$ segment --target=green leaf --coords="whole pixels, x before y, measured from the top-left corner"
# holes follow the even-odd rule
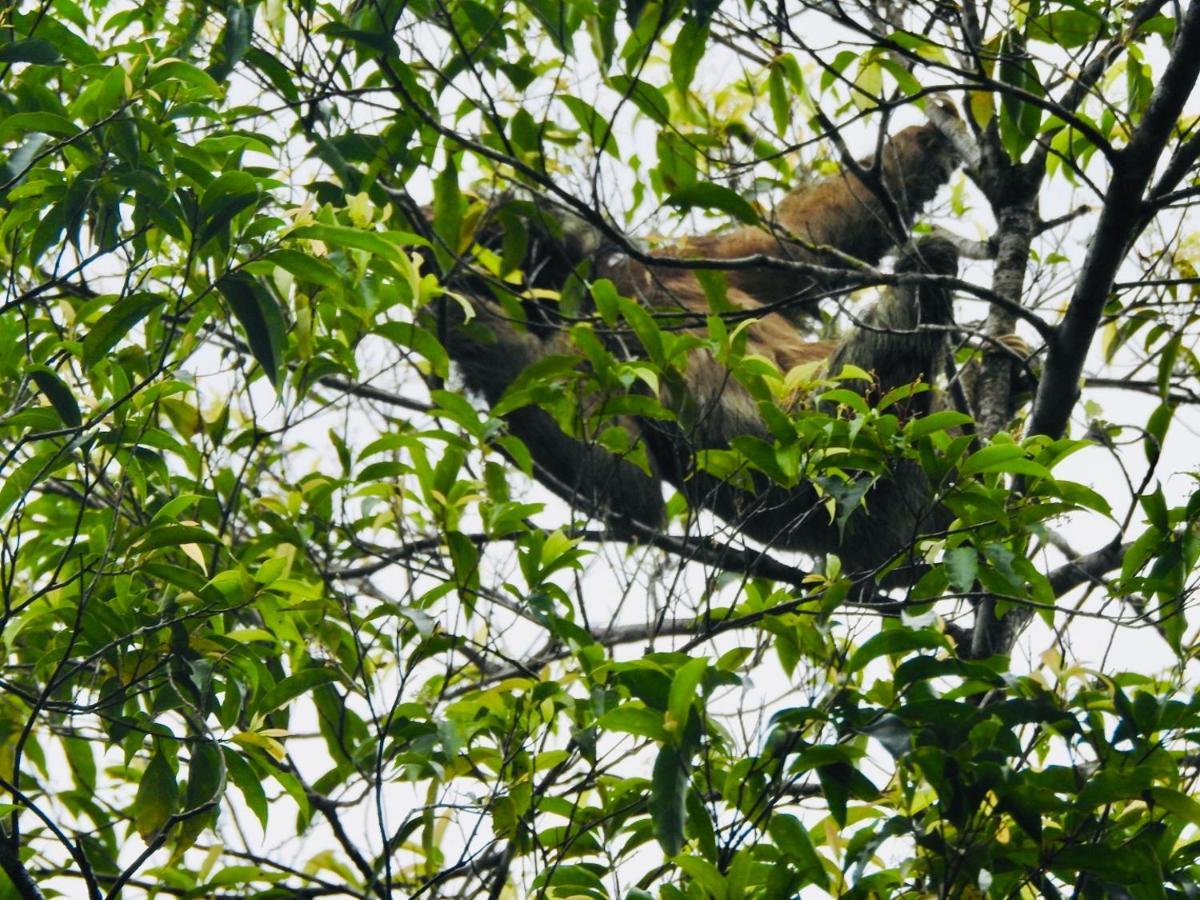
[[[163,753],[156,749],[140,780],[133,807],[134,826],[143,839],[148,839],[160,830],[169,820],[176,807],[179,791],[174,771]]]
[[[1157,554],[1165,539],[1164,533],[1150,527],[1138,537],[1122,556],[1122,579],[1128,581],[1152,557]]]
[[[855,89],[850,94],[852,102],[861,110],[865,111],[874,107],[882,95],[883,87],[883,70],[879,63],[879,55],[873,51],[859,56],[857,71],[854,77],[853,82]]]
[[[203,886],[209,888],[225,887],[239,885],[247,885],[255,882],[281,880],[280,875],[262,867],[254,865],[225,865]]]
[[[1084,485],[1075,482],[1060,480],[1055,480],[1054,489],[1058,496],[1067,501],[1079,506],[1097,511],[1106,516],[1112,516],[1112,510],[1108,500],[1096,491]]]
[[[375,232],[342,226],[313,224],[299,227],[289,233],[289,237],[313,239],[337,246],[363,250],[374,255],[400,263],[406,268],[411,266],[411,261],[402,249],[407,246],[418,247],[430,247],[429,242],[417,234],[399,231]]]
[[[760,221],[760,217],[751,204],[731,189],[709,182],[696,182],[673,193],[665,200],[666,204],[683,210],[698,207],[708,209],[715,209],[728,214],[747,224],[755,224]]]
[[[686,823],[686,795],[688,787],[688,777],[685,760],[676,748],[668,745],[662,747],[655,761],[651,782],[651,813],[655,837],[667,856],[675,856],[681,851],[684,843],[684,827]]]
[[[246,333],[251,352],[262,368],[271,384],[278,390],[284,352],[286,345],[286,332],[282,312],[274,298],[256,279],[242,272],[234,272],[219,278],[217,288],[225,298],[231,310]]]
[[[1172,590],[1168,596],[1164,597],[1159,610],[1160,614],[1159,625],[1163,637],[1177,654],[1181,654],[1183,650],[1182,641],[1188,625],[1187,607],[1183,601],[1186,595],[1180,590]],[[1158,596],[1163,597],[1163,592],[1159,591]]]
[[[605,731],[615,731],[652,739],[659,742],[667,742],[670,737],[664,725],[663,713],[644,707],[627,703],[617,708],[608,711],[597,719],[597,727]]]
[[[595,13],[587,18],[592,35],[592,42],[602,66],[602,70],[606,72],[611,66],[616,47],[615,26],[620,3],[600,3],[595,6]]]
[[[1146,886],[1147,890],[1120,890],[1119,894],[1124,897],[1161,899],[1167,897],[1162,886],[1163,879],[1161,869],[1153,851],[1148,845],[1129,840],[1119,847],[1102,847],[1078,843],[1061,848],[1055,852],[1049,866],[1054,873],[1080,871],[1094,874],[1100,880],[1124,887]],[[1118,891],[1106,894],[1111,897]]]
[[[691,855],[685,855],[674,859],[673,863],[698,885],[702,887],[707,897],[722,897],[726,895],[725,880],[720,871],[715,865],[702,857]]]
[[[200,527],[180,524],[165,524],[152,527],[132,548],[138,552],[142,553],[168,546],[179,546],[185,544],[219,544],[222,540],[216,535]]]
[[[68,11],[77,12],[78,8],[69,0],[56,0],[52,15],[42,17],[36,26],[37,38],[50,44],[56,52],[70,62],[82,66],[98,65],[102,59],[95,48],[69,26],[73,25],[81,31],[89,32],[88,19],[81,14],[71,16]],[[54,60],[51,64],[57,64],[58,60]]]
[[[1146,425],[1147,436],[1152,439],[1141,442],[1148,462],[1153,466],[1158,461],[1165,438],[1173,418],[1174,412],[1173,403],[1165,402],[1156,407],[1148,419]]]
[[[617,75],[610,80],[613,88],[630,99],[644,115],[661,126],[669,123],[669,104],[659,89],[647,83],[626,75]]]
[[[1193,798],[1173,789],[1158,786],[1149,788],[1146,793],[1150,800],[1173,815],[1195,826],[1200,826],[1200,804]]]
[[[78,404],[68,386],[48,367],[38,366],[30,369],[29,374],[41,392],[46,396],[65,425],[72,428],[81,426],[82,418]]]
[[[266,715],[281,708],[296,698],[322,685],[338,680],[338,675],[333,669],[320,667],[306,669],[285,678],[279,682],[261,698],[257,705],[257,712],[261,715]]]
[[[596,305],[597,312],[605,323],[611,326],[616,323],[619,313],[619,296],[615,286],[611,280],[604,278],[600,278],[591,283],[590,293]]]
[[[901,91],[911,97],[915,97],[921,94],[923,89],[920,83],[899,59],[884,57],[877,57],[876,61],[880,68],[891,76],[896,82]],[[939,52],[936,48],[930,51],[935,54]],[[927,49],[932,48],[933,45],[927,45]]]
[[[202,741],[192,745],[191,755],[188,763],[187,782],[183,807],[184,812],[199,810],[219,802],[225,792],[226,774],[224,759],[219,745],[211,741]],[[215,821],[215,808],[201,813],[194,813],[183,821],[176,843],[177,847],[185,848],[191,846],[203,831]]]
[[[665,362],[661,330],[653,318],[641,304],[625,298],[619,298],[618,303],[623,316],[642,344],[649,358],[660,365]]]
[[[837,404],[845,406],[861,416],[866,416],[869,412],[869,408],[862,394],[849,389],[839,388],[822,393],[817,399],[822,403]],[[842,378],[848,378],[843,370],[837,377]]]
[[[49,41],[38,38],[27,38],[14,41],[0,46],[0,63],[29,63],[47,65],[55,65],[62,62],[62,58],[57,47]]]
[[[816,884],[824,890],[829,890],[828,879],[821,860],[807,831],[797,817],[790,814],[778,814],[772,817],[767,829],[775,844],[804,878],[806,884]]]
[[[76,785],[80,788],[90,793],[95,793],[97,780],[97,768],[92,745],[89,741],[72,737],[63,737],[63,745],[69,766],[73,774]]]
[[[589,137],[593,145],[616,157],[618,152],[611,121],[599,113],[591,104],[571,95],[562,95],[557,98],[566,106],[581,128]]]
[[[460,191],[457,167],[454,154],[450,154],[448,159],[434,181],[433,223],[435,231],[440,239],[433,248],[443,272],[449,272],[457,263],[460,253],[463,249],[462,232],[466,203]]]
[[[1079,47],[1090,43],[1100,36],[1107,34],[1109,30],[1105,19],[1096,12],[1082,5],[1074,9],[1059,10],[1043,15],[1031,18],[1026,24],[1026,33],[1029,39],[1056,45],[1063,48]]]
[[[790,102],[785,80],[785,73],[782,65],[776,62],[771,64],[768,80],[768,92],[774,125],[777,133],[781,135],[785,133],[791,118]]]
[[[1144,494],[1139,498],[1141,506],[1146,513],[1147,519],[1158,531],[1165,533],[1170,531],[1169,510],[1161,486],[1156,484],[1155,490],[1149,494]]]
[[[201,200],[196,242],[201,248],[211,239],[221,234],[237,214],[257,203],[260,196],[259,183],[252,175],[241,171],[223,172],[207,186]]]
[[[937,632],[929,629],[915,630],[899,627],[883,631],[870,638],[853,653],[846,668],[847,673],[857,672],[873,660],[881,656],[901,654],[916,650],[937,649],[950,649],[946,638]]]
[[[971,455],[963,463],[959,471],[964,477],[985,472],[1007,472],[1036,475],[1045,478],[1052,479],[1051,473],[1042,466],[1027,459],[1027,451],[1019,445],[1006,443],[990,445]]]
[[[1018,93],[1006,90],[1001,92],[1000,129],[1001,138],[1007,152],[1014,161],[1019,160],[1024,152],[1036,138],[1040,125],[1042,112],[1040,107],[1030,102]],[[998,71],[1000,82],[1018,91],[1038,97],[1044,96],[1037,69],[1020,36],[1010,31],[1005,34],[1001,44]]]
[[[670,689],[668,705],[668,724],[675,734],[681,735],[685,727],[693,706],[698,697],[698,689],[709,664],[706,657],[692,659],[680,666],[673,677]]]
[[[0,145],[21,134],[34,133],[72,137],[80,133],[80,128],[68,119],[56,114],[44,112],[19,112],[6,116],[0,124]]]
[[[269,807],[262,779],[242,754],[230,747],[221,747],[229,778],[238,788],[242,794],[248,808],[254,813],[262,827],[266,829],[269,816]]]
[[[905,432],[912,441],[938,431],[946,431],[966,424],[972,421],[970,416],[956,410],[944,410],[913,418],[906,427]]]
[[[1182,335],[1177,332],[1170,337],[1160,352],[1157,367],[1157,385],[1160,397],[1167,398],[1169,394],[1172,379],[1182,340]]]
[[[1167,15],[1157,14],[1150,17],[1141,23],[1135,31],[1135,35],[1156,34],[1162,36],[1165,46],[1170,46],[1173,42],[1177,26],[1176,20],[1172,17]]]
[[[523,0],[523,4],[531,10],[538,19],[546,35],[551,38],[559,52],[568,59],[572,54],[572,37],[582,22],[581,5],[563,3],[556,0]]]
[[[708,36],[708,25],[697,17],[692,17],[684,23],[671,50],[670,65],[673,83],[680,92],[687,92],[699,63],[704,54]]]
[[[819,86],[822,93],[828,92],[835,82],[839,80],[838,76],[843,74],[850,64],[860,58],[860,53],[849,49],[843,49],[838,52],[831,63],[826,66],[820,77]]]
[[[340,289],[346,280],[327,262],[311,255],[290,249],[282,248],[269,253],[265,259],[283,268],[298,280],[333,289]]]
[[[945,564],[950,584],[959,592],[968,592],[973,589],[978,571],[978,557],[974,547],[964,546],[948,551],[945,555]]]
[[[141,292],[119,298],[113,306],[103,314],[92,327],[83,341],[83,364],[89,369],[102,359],[122,338],[127,337],[134,327],[153,310],[168,303],[166,298],[158,294],[147,292]]]
[[[254,13],[239,3],[230,3],[225,7],[226,23],[216,46],[221,50],[219,55],[208,68],[209,74],[218,81],[225,81],[229,75],[248,50],[253,36],[253,25]]]
[[[443,378],[448,377],[449,367],[449,358],[445,350],[433,334],[412,322],[384,322],[375,329],[376,333],[395,344],[411,349],[430,362],[433,373]]]
[[[52,447],[38,453],[19,465],[14,470],[1,473],[3,477],[0,481],[0,514],[4,513],[31,489],[38,480],[48,476],[52,471],[65,465],[70,461],[70,456],[57,448]]]
[[[166,81],[176,81],[194,87],[202,96],[218,96],[222,92],[219,84],[207,73],[195,66],[178,59],[170,59],[155,64],[148,70],[146,81],[148,86],[157,86]]]

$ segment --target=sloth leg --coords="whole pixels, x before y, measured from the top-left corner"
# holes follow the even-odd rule
[[[617,527],[632,523],[658,529],[664,516],[662,492],[655,462],[650,458],[651,475],[629,460],[589,440],[579,440],[566,435],[552,416],[531,402],[507,412],[503,417],[511,433],[523,441],[533,460],[538,480],[572,505]],[[466,324],[459,309],[446,337],[447,351],[457,364],[467,387],[495,405],[532,364],[570,352],[559,337],[543,339],[506,320],[490,302],[471,297],[477,320]],[[629,433],[631,448],[642,441],[638,424],[626,416],[612,422]],[[446,300],[448,313],[457,305]]]

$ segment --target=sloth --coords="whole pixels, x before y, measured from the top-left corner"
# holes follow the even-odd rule
[[[896,566],[896,557],[920,535],[944,529],[950,521],[917,465],[897,460],[889,477],[880,478],[840,529],[831,522],[817,487],[806,482],[789,489],[754,475],[735,484],[696,465],[701,451],[726,449],[740,435],[771,439],[753,396],[705,348],[692,349],[678,377],[664,379],[663,402],[674,414],[672,421],[633,415],[608,416],[603,424],[620,429],[630,453],[615,452],[586,437],[587,422],[607,399],[594,392],[580,397],[576,436],[571,436],[539,405],[531,374],[573,359],[583,368],[583,355],[561,328],[547,327],[549,319],[527,314],[528,327],[492,298],[480,277],[460,275],[454,285],[474,309],[470,322],[456,303],[442,301],[439,332],[467,387],[493,405],[505,399],[503,419],[531,453],[537,479],[571,503],[637,538],[661,528],[664,520],[663,481],[682,493],[694,508],[707,508],[757,542],[818,556],[837,552],[847,572],[868,573],[892,563],[889,585],[913,581],[919,565]],[[797,189],[782,200],[770,229],[748,228],[687,239],[670,254],[730,260],[753,255],[828,265],[840,255],[875,264],[951,174],[957,161],[948,141],[931,125],[904,129],[885,145],[880,167],[864,159],[858,168],[879,174],[874,189],[850,171]],[[882,392],[923,379],[931,382],[945,367],[953,315],[950,293],[932,282],[891,287],[839,342],[804,340],[795,320],[811,309],[812,294],[838,289],[837,276],[797,277],[796,272],[765,265],[728,270],[725,300],[735,309],[758,316],[747,326],[745,353],[762,356],[784,371],[805,363],[824,363],[833,375],[849,364],[874,374],[876,381],[858,387]],[[591,278],[609,278],[620,294],[637,299],[653,311],[707,315],[711,309],[699,279],[686,268],[641,262],[604,246],[569,218],[543,208],[529,219],[528,286],[555,288],[590,264]],[[905,246],[895,271],[954,275],[958,254],[947,240],[929,238]],[[941,400],[935,391],[911,396],[906,413],[920,416]],[[612,334],[606,338],[608,352],[625,360],[638,354]],[[485,246],[497,237],[485,222],[475,239]]]
[[[877,171],[877,184],[872,186],[852,171],[802,185],[784,197],[764,227],[744,226],[731,231],[688,237],[678,246],[657,254],[725,260],[760,257],[844,268],[848,258],[875,265],[891,247],[903,244],[915,217],[950,178],[960,161],[950,141],[932,124],[905,128],[884,145],[881,165],[875,167],[873,158],[860,159],[855,167],[866,175]],[[802,274],[765,263],[729,269],[724,275],[735,300],[747,296],[764,305],[770,305],[803,326],[802,318],[816,313],[815,297],[843,286],[836,278]],[[694,275],[686,269],[647,266],[624,255],[601,254],[594,275],[611,279],[622,294],[638,297],[652,307],[680,306],[707,311],[707,304]]]
[[[837,552],[847,573],[866,574],[893,562],[889,586],[912,580],[920,564],[896,558],[921,535],[941,531],[951,518],[933,498],[931,488],[917,464],[901,460],[868,491],[866,507],[855,511],[841,529],[832,524],[817,487],[806,482],[790,489],[755,476],[752,489],[718,477],[697,466],[699,452],[727,448],[735,437],[748,436],[772,440],[752,395],[705,349],[692,350],[680,378],[667,381],[662,402],[675,413],[673,421],[621,415],[605,423],[625,430],[630,446],[642,446],[649,470],[593,441],[568,436],[548,413],[536,406],[536,394],[504,416],[511,432],[521,438],[533,458],[538,479],[568,501],[637,536],[661,527],[664,516],[662,481],[683,493],[693,508],[707,508],[749,537],[773,547],[798,550],[816,557]],[[852,365],[874,374],[874,382],[854,385],[878,394],[922,380],[930,381],[945,368],[949,352],[947,332],[954,322],[950,292],[934,283],[891,287],[840,341],[804,341],[782,315],[769,312],[749,325],[745,352],[766,358],[785,371],[800,364],[824,362],[833,375]],[[452,328],[446,343],[467,387],[494,404],[525,383],[522,376],[538,363],[581,354],[561,332],[546,340],[510,321],[494,303],[472,299],[479,322]],[[950,241],[927,237],[907,249],[899,258],[895,271],[951,275],[957,273],[957,253]],[[938,391],[920,391],[906,400],[904,414],[917,417],[946,402]],[[588,403],[597,408],[604,398],[584,397],[581,405],[586,416]],[[477,337],[482,326],[490,337]]]
[[[949,140],[933,124],[906,127],[885,143],[878,167],[873,156],[858,160],[853,168],[831,177],[807,182],[789,192],[759,226],[742,226],[732,230],[686,237],[679,244],[654,250],[649,256],[741,261],[724,272],[730,299],[737,306],[769,305],[805,329],[811,329],[820,297],[845,286],[835,272],[854,260],[875,266],[890,248],[904,244],[915,216],[931,201],[957,168],[960,159]],[[544,200],[523,200],[510,194],[499,196],[474,236],[477,243],[497,252],[503,246],[505,232],[520,228],[526,235],[524,259],[509,261],[522,266],[526,287],[559,291],[580,275],[581,263],[590,266],[590,279],[609,278],[622,295],[639,298],[647,307],[709,313],[708,299],[693,272],[678,264],[650,265],[627,254],[592,225],[560,205]],[[525,304],[524,314],[530,326],[544,335],[563,321],[547,304]],[[820,276],[770,264],[773,259],[826,267]],[[489,289],[475,283],[474,291]]]

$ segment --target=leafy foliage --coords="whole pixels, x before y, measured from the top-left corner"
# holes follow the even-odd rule
[[[1041,2],[984,11],[971,4],[864,4],[450,0],[446,2],[139,4],[45,0],[0,9],[0,641],[0,896],[328,896],[778,898],[797,896],[1190,897],[1200,890],[1192,596],[1200,550],[1195,462],[1197,236],[1184,211],[1195,196],[1196,110],[1181,112],[1200,14],[1193,5]],[[479,240],[491,197],[551,198],[610,231],[685,233],[726,221],[766,224],[778,189],[833,171],[895,120],[916,121],[935,88],[961,95],[965,139],[982,149],[933,219],[961,233],[998,223],[993,289],[967,293],[965,332],[998,334],[1015,304],[1050,344],[1033,419],[973,435],[963,413],[905,416],[910,388],[870,400],[850,388],[867,372],[781,371],[751,354],[718,272],[703,277],[714,311],[703,328],[684,331],[601,282],[532,291],[527,223],[512,216],[499,243]],[[636,544],[533,486],[530,450],[506,430],[502,415],[535,404],[571,433],[646,465],[615,419],[678,420],[667,398],[695,352],[711,352],[753,396],[772,435],[704,453],[697,464],[722,478],[820,485],[831,528],[841,528],[901,459],[920,466],[956,523],[915,549],[929,567],[913,589],[866,603],[835,557],[810,562],[750,546],[676,495],[664,533]],[[564,352],[526,371],[491,411],[456,390],[443,328],[465,290],[486,291],[519,319],[536,303],[561,315]],[[1039,616],[1024,658],[977,651],[988,626]],[[1125,234],[1107,282],[1082,242]],[[1086,439],[1039,426],[1047,411],[1087,419]],[[1075,191],[1104,221],[1051,214]],[[1070,354],[1102,375],[1083,401]],[[997,357],[987,340],[959,357],[982,356],[985,391]],[[636,352],[618,359],[598,335],[616,330]],[[1094,553],[1063,559],[1060,529]],[[1056,324],[1092,304],[1096,314],[1074,331]],[[1107,654],[1136,640],[1145,658]]]

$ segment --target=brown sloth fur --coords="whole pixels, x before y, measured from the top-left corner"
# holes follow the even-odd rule
[[[684,494],[695,508],[707,508],[756,541],[813,555],[838,552],[848,572],[875,571],[912,544],[917,535],[944,528],[949,520],[917,466],[901,461],[872,487],[865,507],[855,511],[841,530],[831,523],[816,487],[808,483],[789,490],[759,478],[748,491],[696,469],[697,451],[726,448],[739,435],[771,439],[753,398],[707,350],[691,352],[681,379],[665,388],[663,402],[677,414],[672,423],[624,415],[610,420],[644,449],[649,471],[589,440],[566,435],[550,415],[532,401],[503,415],[508,427],[529,449],[540,481],[580,508],[636,535],[661,526],[664,517],[663,480]],[[906,226],[950,176],[956,161],[948,142],[930,125],[904,129],[886,144],[877,191],[849,172],[800,187],[782,199],[771,229],[745,227],[719,234],[689,238],[669,254],[733,260],[755,254],[829,266],[838,252],[874,265],[895,241],[895,212]],[[922,379],[931,381],[943,370],[947,346],[944,326],[953,325],[951,297],[941,287],[909,285],[886,290],[878,303],[838,342],[804,340],[789,316],[768,309],[749,326],[745,353],[763,356],[785,371],[803,363],[827,361],[831,373],[851,364],[873,373],[880,393]],[[441,306],[443,339],[467,386],[495,405],[531,366],[557,356],[583,358],[561,329],[527,328],[515,321],[474,282],[462,278],[457,286],[474,307],[475,317],[467,323],[454,302]],[[619,292],[655,310],[708,315],[709,303],[697,277],[688,268],[648,265],[621,253],[582,244],[569,226],[554,240],[569,273],[590,253],[592,278],[611,278]],[[836,277],[807,277],[766,265],[727,271],[727,299],[733,307],[750,311],[838,288]],[[957,273],[957,255],[952,243],[926,238],[902,252],[895,269],[949,275]],[[936,392],[924,392],[908,400],[907,414],[919,416],[941,401]],[[613,337],[608,350],[621,358],[636,355]],[[547,266],[536,277],[553,280],[563,276],[563,267]],[[585,398],[580,407],[597,409],[602,398]],[[912,580],[900,574],[892,582]]]

